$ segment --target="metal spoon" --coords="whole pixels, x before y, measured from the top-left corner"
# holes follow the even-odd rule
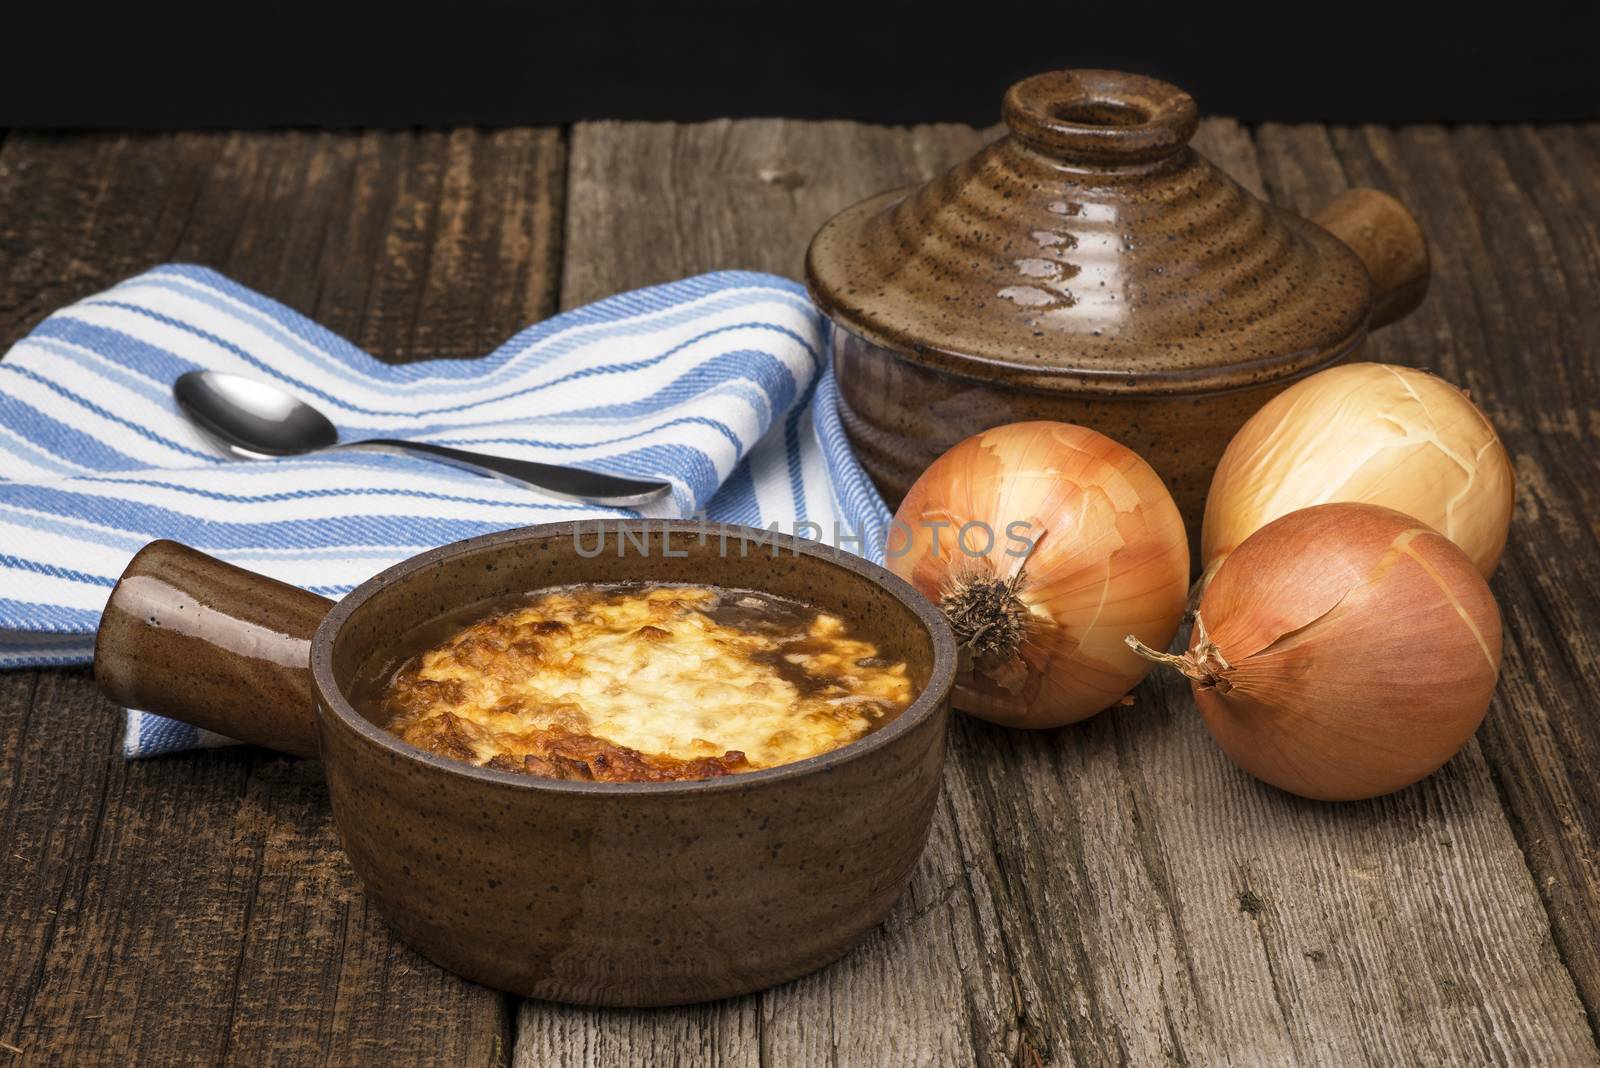
[[[421,442],[390,439],[372,439],[340,443],[335,425],[319,410],[272,384],[237,374],[197,370],[180,375],[172,387],[176,401],[194,425],[232,455],[250,459],[296,456],[332,449],[359,449],[411,455],[528,487],[555,498],[603,505],[626,506],[648,503],[671,492],[669,482],[625,478],[587,470],[478,453]]]

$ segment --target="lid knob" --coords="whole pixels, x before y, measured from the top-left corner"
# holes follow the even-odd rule
[[[1067,70],[1037,75],[1011,85],[1003,101],[1003,118],[1014,134],[1037,152],[1068,162],[1101,165],[1148,163],[1176,153],[1185,146],[1197,127],[1197,108],[1191,95],[1168,83],[1141,75],[1099,70]]]

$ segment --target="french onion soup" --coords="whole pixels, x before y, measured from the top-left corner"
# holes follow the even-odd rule
[[[488,603],[423,629],[404,648],[417,651],[358,698],[370,718],[418,748],[488,768],[560,779],[642,783],[698,779],[777,766],[823,753],[862,737],[900,714],[916,697],[906,664],[853,633],[845,620],[805,604],[766,593],[708,586],[621,584],[562,587]]]

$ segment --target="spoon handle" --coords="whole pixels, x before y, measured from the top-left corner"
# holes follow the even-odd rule
[[[421,442],[390,439],[370,439],[335,446],[342,449],[359,449],[411,455],[527,487],[558,499],[612,506],[630,506],[648,503],[671,493],[671,483],[655,480],[633,479],[573,467],[554,465],[486,454]]]

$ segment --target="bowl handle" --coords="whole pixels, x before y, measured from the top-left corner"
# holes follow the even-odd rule
[[[1376,328],[1399,320],[1416,308],[1422,302],[1429,284],[1430,262],[1427,242],[1414,216],[1399,200],[1374,188],[1355,188],[1336,196],[1314,217],[1316,222],[1337,236],[1357,253],[1373,279],[1373,306],[1369,325]]]
[[[310,640],[333,602],[298,588],[228,564],[175,542],[163,540],[150,543],[131,560],[108,600],[97,635],[93,668],[100,690],[122,706],[154,712],[243,741],[304,757],[317,756],[316,711],[309,662]]]

